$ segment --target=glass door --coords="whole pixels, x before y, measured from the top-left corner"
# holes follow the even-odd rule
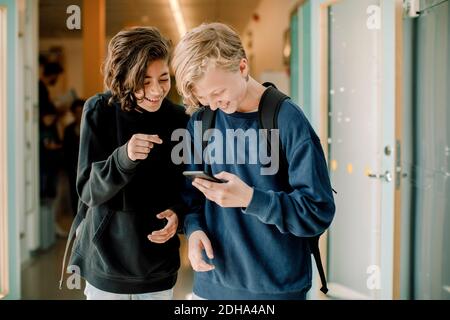
[[[395,6],[393,1],[375,0],[336,0],[329,3],[323,16],[327,18],[328,34],[327,38],[328,56],[326,62],[328,78],[327,98],[328,104],[329,159],[330,175],[334,187],[338,193],[335,197],[337,212],[328,236],[328,277],[330,284],[329,296],[336,298],[353,299],[393,299],[394,203],[395,125],[395,91],[394,87],[395,75]]]

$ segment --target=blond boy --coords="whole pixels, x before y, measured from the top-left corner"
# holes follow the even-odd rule
[[[335,209],[325,158],[318,138],[300,108],[289,99],[282,103],[278,117],[279,139],[288,163],[287,173],[279,171],[271,175],[261,175],[261,158],[255,163],[242,163],[241,159],[250,159],[257,148],[249,142],[233,149],[234,161],[211,161],[210,168],[215,177],[228,182],[218,183],[196,178],[185,194],[190,208],[184,223],[185,231],[189,241],[189,258],[195,273],[193,290],[195,297],[206,299],[304,299],[311,286],[311,264],[310,251],[306,239],[320,234],[331,224]],[[193,115],[188,125],[188,130],[193,138],[196,121],[202,121],[203,107],[215,110],[214,129],[223,136],[227,136],[227,130],[243,130],[248,133],[259,131],[258,110],[267,88],[250,76],[249,63],[239,37],[229,26],[218,23],[202,25],[188,32],[176,47],[172,63],[178,89]],[[225,141],[205,156],[216,159],[216,152],[223,153],[230,160],[230,141]],[[191,157],[186,170],[205,170],[205,164],[195,164]]]

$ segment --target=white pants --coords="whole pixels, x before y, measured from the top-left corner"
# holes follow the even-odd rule
[[[192,295],[191,300],[208,300],[197,295],[193,292],[192,291]]]
[[[97,288],[86,282],[86,287],[84,291],[85,297],[86,295],[87,300],[173,300],[173,288],[168,290],[139,294],[119,294],[103,291]]]

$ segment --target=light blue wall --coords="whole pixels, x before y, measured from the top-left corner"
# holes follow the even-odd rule
[[[294,14],[292,15],[290,24],[292,49],[291,56],[291,97],[295,103],[301,107],[307,118],[311,121],[311,112],[312,108],[311,103],[311,35],[310,31],[311,27],[310,11],[311,7],[310,2],[305,2],[301,7],[297,8]]]
[[[310,44],[311,60],[311,82],[310,86],[311,94],[311,123],[315,130],[318,132],[321,127],[320,119],[321,119],[320,109],[321,107],[320,103],[321,91],[320,84],[321,86],[320,53],[320,42],[321,38],[319,20],[320,22],[320,5],[328,1],[323,0],[307,1],[310,5],[310,22],[311,40]]]
[[[6,299],[20,299],[20,265],[19,248],[20,242],[18,228],[18,215],[16,207],[16,156],[15,142],[16,122],[15,112],[16,100],[16,64],[17,36],[18,32],[17,23],[17,12],[16,1],[12,0],[0,0],[0,6],[6,6],[7,10],[7,119],[8,127],[7,131],[8,157],[8,246],[9,276],[9,285],[10,291]]]
[[[450,94],[450,1],[428,1],[421,3],[422,14],[414,20],[414,36],[416,40],[414,44],[415,57],[414,64],[415,71],[414,78],[414,146],[414,177],[413,191],[416,196],[412,202],[414,213],[414,264],[413,299],[450,299],[450,252],[448,246],[450,239],[450,182],[449,178],[450,164],[450,132],[449,128],[450,114],[449,102]]]
[[[290,26],[291,48],[290,71],[290,94],[291,98],[294,102],[302,107],[299,98],[299,79],[300,75],[299,64],[299,54],[300,56],[299,48],[300,50],[299,43],[299,38],[298,38],[300,30],[298,25],[299,21],[298,12],[297,12],[291,17]]]
[[[311,81],[309,81],[311,73],[311,50],[304,50],[303,56],[304,74],[303,90],[304,94],[303,101],[304,99],[304,111],[309,120],[312,116],[311,93]],[[303,25],[303,33],[304,31],[303,40],[303,48],[311,48],[311,13],[310,15],[311,7],[310,2],[306,2],[303,7],[302,13]]]

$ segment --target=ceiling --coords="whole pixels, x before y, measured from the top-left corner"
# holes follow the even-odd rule
[[[179,36],[173,15],[170,9],[169,0],[106,0],[106,31],[107,37],[111,37],[124,27],[139,25],[150,25],[158,27],[162,33],[174,41],[178,41]],[[226,23],[234,27],[241,34],[255,10],[260,0],[179,0],[181,10],[188,30],[204,22],[218,21]],[[40,0],[39,5],[40,24],[39,26],[40,38],[61,38],[82,37],[82,31],[76,30],[69,30],[66,26],[66,21],[69,16],[66,12],[68,6],[75,5],[82,7],[83,0]]]

